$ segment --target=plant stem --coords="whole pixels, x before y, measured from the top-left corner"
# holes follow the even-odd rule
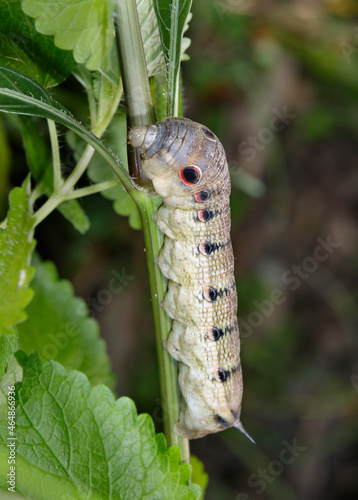
[[[167,289],[167,283],[158,266],[154,264],[154,260],[158,255],[163,243],[163,236],[152,218],[154,211],[158,209],[160,201],[159,197],[150,197],[138,192],[132,194],[137,204],[141,217],[147,257],[154,320],[161,391],[164,423],[164,430],[168,445],[178,445],[181,450],[182,460],[190,462],[189,441],[174,433],[173,428],[179,417],[180,403],[180,394],[177,377],[177,363],[163,347],[163,343],[167,338],[171,328],[171,321],[160,305],[165,296]],[[118,0],[118,17],[117,32],[119,47],[121,70],[125,95],[127,101],[130,126],[154,123],[155,119],[145,61],[135,1],[131,0]],[[141,176],[141,171],[137,168],[136,172]]]
[[[122,184],[116,179],[114,180],[104,181],[93,185],[78,189],[68,194],[63,198],[66,200],[75,199],[93,194],[107,190]]]
[[[116,30],[120,64],[124,93],[126,100],[128,126],[145,125],[155,122],[155,117],[148,77],[136,5],[135,0],[118,0],[117,4],[118,14]],[[143,172],[141,168],[141,163],[138,151],[128,145],[128,159],[129,171],[138,184],[142,186],[149,186],[150,184]]]
[[[67,179],[62,189],[62,193],[68,193],[74,187],[85,171],[95,151],[93,147],[89,145],[87,145],[81,157],[76,166],[70,175]]]
[[[169,445],[177,444],[181,449],[182,459],[190,464],[189,441],[177,435],[173,430],[175,423],[178,421],[180,409],[180,393],[178,383],[177,364],[163,346],[171,327],[171,321],[163,309],[160,305],[167,291],[167,281],[162,274],[158,266],[154,264],[154,260],[158,255],[161,249],[163,242],[163,237],[152,217],[153,212],[158,209],[160,202],[159,197],[143,196],[142,194],[140,201],[140,211],[142,222],[148,265],[154,321],[156,332],[156,340],[162,398],[162,402],[164,423],[164,430]]]
[[[55,122],[49,119],[47,121],[49,130],[51,145],[52,154],[53,170],[53,187],[55,192],[59,191],[62,183],[61,172],[60,158],[59,151],[59,147],[56,128]]]
[[[137,11],[135,0],[118,0],[117,4],[118,12],[118,27],[117,34],[121,71],[129,121],[129,126],[138,125],[145,125],[155,122],[155,116],[149,84],[143,46],[141,36]]]
[[[33,228],[34,228],[48,216],[52,211],[56,209],[59,204],[63,201],[64,201],[63,195],[62,195],[58,193],[53,193],[50,197],[38,211],[36,211],[33,217],[34,221]]]

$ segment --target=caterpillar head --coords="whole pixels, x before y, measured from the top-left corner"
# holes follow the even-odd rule
[[[187,197],[191,194],[196,197],[197,202],[205,202],[215,190],[221,190],[226,188],[227,166],[224,150],[218,138],[208,129],[202,125],[183,118],[167,118],[154,125],[132,127],[129,133],[128,140],[133,147],[138,149],[142,158],[143,169],[145,173],[152,181],[156,192],[164,198],[174,197],[173,205],[180,206],[179,197]],[[167,204],[171,204],[169,199]]]

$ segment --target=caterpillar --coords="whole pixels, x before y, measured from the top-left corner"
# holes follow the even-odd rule
[[[154,125],[132,127],[127,141],[140,152],[144,172],[152,182],[155,190],[164,200],[156,215],[157,225],[165,236],[163,247],[156,261],[162,272],[168,279],[168,290],[162,305],[169,316],[173,319],[172,328],[165,346],[173,358],[179,362],[179,384],[182,395],[180,418],[174,429],[177,434],[190,439],[196,439],[234,426],[250,438],[242,426],[240,419],[243,386],[240,359],[240,345],[237,315],[237,296],[234,275],[234,259],[230,236],[230,213],[229,200],[231,188],[229,173],[224,149],[217,137],[206,127],[185,118],[166,118]]]

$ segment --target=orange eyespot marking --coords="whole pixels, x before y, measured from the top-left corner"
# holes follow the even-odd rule
[[[211,196],[211,192],[208,190],[204,190],[197,193],[194,196],[195,202],[196,200],[199,204],[200,203],[207,201]]]
[[[202,296],[203,294],[203,298],[209,302],[213,302],[217,299],[218,293],[217,295],[217,291],[215,288],[208,286],[204,289]]]
[[[189,185],[188,186],[197,184],[200,180],[202,175],[201,169],[198,167],[194,165],[189,165],[180,170],[180,175],[181,179],[185,185]]]
[[[207,222],[213,218],[214,217],[214,213],[210,210],[206,209],[202,210],[199,210],[198,213],[198,220],[201,222]]]
[[[214,250],[214,246],[212,243],[208,242],[201,242],[198,246],[198,248],[199,252],[203,255],[210,255]]]

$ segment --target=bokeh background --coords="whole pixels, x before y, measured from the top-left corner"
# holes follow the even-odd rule
[[[243,424],[258,444],[254,446],[234,428],[190,443],[192,452],[202,460],[210,477],[206,498],[210,500],[350,500],[358,497],[358,342],[357,337],[358,241],[358,3],[354,0],[264,0],[194,0],[193,17],[187,34],[192,40],[189,61],[183,64],[184,109],[187,117],[206,124],[219,136],[226,150],[232,179],[232,231],[242,335],[242,361],[244,377]],[[55,261],[61,277],[73,281],[76,293],[87,301],[91,312],[99,320],[118,381],[116,394],[133,397],[139,411],[153,415],[158,431],[163,430],[152,316],[142,233],[129,228],[127,219],[114,214],[111,202],[98,195],[82,201],[92,223],[87,235],[81,236],[56,212],[37,229],[38,250],[43,258]],[[7,187],[20,183],[24,176],[24,156],[20,138],[7,122],[12,149],[12,168]],[[57,98],[77,114],[86,109],[85,97],[71,79],[54,91]],[[104,293],[115,272],[127,277],[122,291],[112,294]],[[64,168],[71,163],[71,150],[63,144]],[[0,191],[4,208],[7,190],[4,182]]]

